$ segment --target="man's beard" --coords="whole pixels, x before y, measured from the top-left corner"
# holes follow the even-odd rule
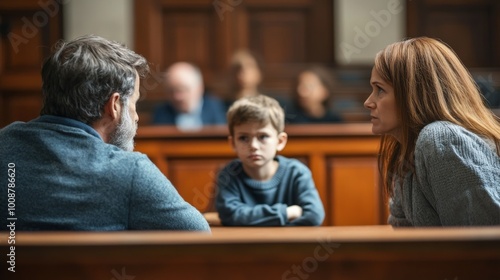
[[[128,106],[124,106],[120,119],[119,123],[115,129],[111,134],[109,143],[114,145],[126,151],[134,151],[134,139],[137,129],[137,124],[131,118],[129,113]]]

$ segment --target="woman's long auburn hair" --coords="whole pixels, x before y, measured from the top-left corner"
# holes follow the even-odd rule
[[[451,48],[436,39],[421,37],[406,40],[389,45],[376,55],[374,68],[384,80],[393,86],[398,117],[402,120],[399,140],[389,135],[382,136],[379,157],[379,168],[386,193],[392,197],[394,181],[402,179],[410,171],[415,172],[414,157],[416,141],[421,130],[427,125],[436,121],[447,121],[461,126],[477,134],[492,140],[496,144],[497,154],[500,154],[500,125],[499,120],[486,106],[476,84],[468,71]]]

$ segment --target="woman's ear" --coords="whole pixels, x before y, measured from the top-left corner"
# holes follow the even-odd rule
[[[284,149],[286,145],[288,137],[287,133],[283,132],[282,132],[278,134],[278,143],[277,148],[276,148],[278,152]]]

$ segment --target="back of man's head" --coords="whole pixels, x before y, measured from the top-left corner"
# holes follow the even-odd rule
[[[133,94],[136,76],[136,72],[141,77],[145,77],[149,71],[149,67],[145,59],[123,45],[94,35],[87,35],[68,42],[62,42],[57,45],[55,51],[45,60],[42,68],[43,94],[43,102],[42,115],[55,115],[75,119],[90,125],[101,118],[105,104],[113,93],[118,92],[121,97],[121,102],[125,103],[129,97]]]

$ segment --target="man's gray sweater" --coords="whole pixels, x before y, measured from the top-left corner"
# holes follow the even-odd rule
[[[15,230],[78,230],[101,231],[132,230],[185,230],[210,231],[209,226],[199,211],[183,200],[169,181],[145,155],[137,152],[127,152],[104,142],[93,128],[75,120],[53,116],[44,116],[26,123],[16,122],[0,130],[0,184],[1,194],[0,211],[4,221],[8,218],[15,218]],[[9,185],[8,179],[15,182]]]

